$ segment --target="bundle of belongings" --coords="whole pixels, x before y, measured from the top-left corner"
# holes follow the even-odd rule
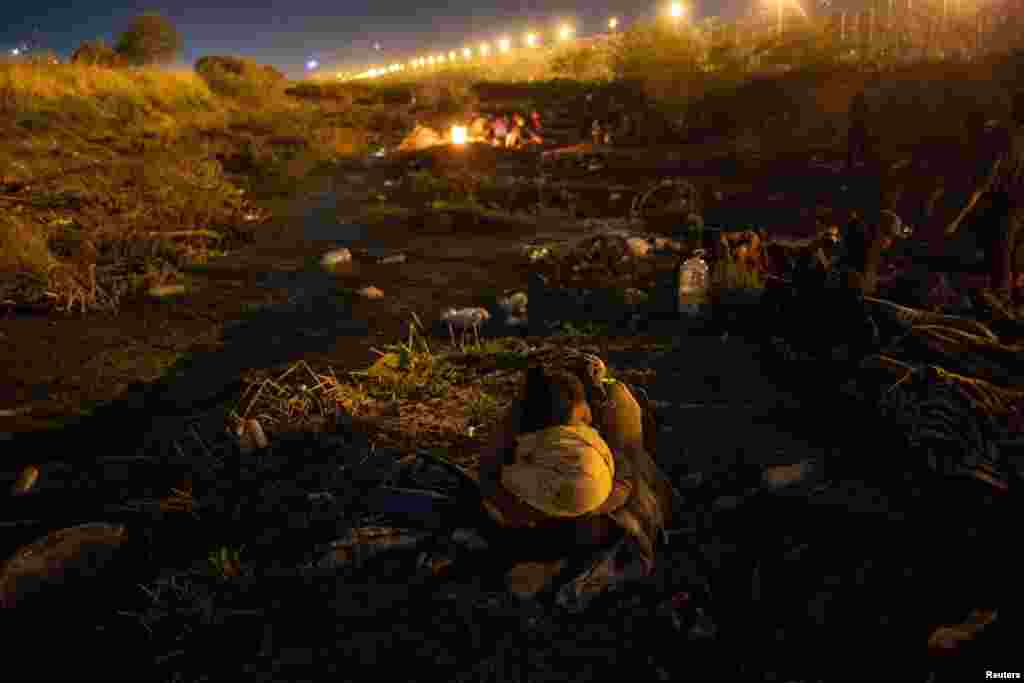
[[[643,408],[627,385],[608,379],[604,363],[597,356],[580,353],[568,355],[560,367],[535,367],[528,370],[523,398],[514,404],[481,459],[480,480],[484,507],[498,528],[512,531],[504,538],[520,537],[523,547],[548,545],[548,562],[531,562],[527,556],[506,575],[508,586],[522,597],[529,597],[568,575],[557,591],[556,602],[571,611],[581,611],[598,595],[625,582],[647,576],[653,571],[658,545],[678,500],[670,481],[653,460],[655,428],[652,410]]]

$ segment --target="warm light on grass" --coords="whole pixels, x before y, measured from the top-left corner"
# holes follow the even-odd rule
[[[464,145],[467,140],[467,128],[464,126],[453,126],[451,130],[451,137],[453,145]]]

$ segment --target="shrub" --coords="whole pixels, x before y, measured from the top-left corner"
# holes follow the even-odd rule
[[[282,86],[286,80],[284,74],[269,65],[263,65],[248,59],[229,56],[204,56],[197,61],[194,68],[197,73],[207,84],[212,91],[224,96],[240,98],[253,98],[266,97],[267,93]]]
[[[114,49],[101,39],[85,41],[75,50],[71,57],[71,63],[108,67],[115,67],[124,65],[124,60]]]
[[[556,51],[551,57],[550,68],[553,75],[579,80],[593,81],[610,79],[611,73],[609,51],[602,47],[587,45],[570,45]]]

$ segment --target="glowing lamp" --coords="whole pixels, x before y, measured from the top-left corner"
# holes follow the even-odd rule
[[[467,130],[466,126],[453,126],[451,130],[451,135],[452,143],[456,145],[464,145],[467,141]]]

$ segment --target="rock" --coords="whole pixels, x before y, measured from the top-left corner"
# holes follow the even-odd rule
[[[641,305],[649,299],[647,293],[635,288],[626,288],[623,293],[623,299],[627,306],[634,307],[634,308]]]
[[[81,581],[92,579],[109,563],[126,539],[125,526],[103,523],[90,523],[55,531],[20,549],[0,568],[0,608],[13,608],[39,593],[55,587],[71,587]],[[89,589],[83,584],[83,592]]]
[[[383,298],[384,294],[382,290],[374,286],[368,286],[360,289],[355,292],[360,296],[369,299],[378,299]]]
[[[647,257],[651,250],[651,245],[649,241],[640,237],[631,237],[625,240],[628,255],[637,258]]]
[[[162,298],[184,294],[187,288],[183,285],[161,285],[150,288],[147,293],[150,297],[157,298]]]
[[[341,264],[348,264],[352,262],[352,254],[348,248],[340,248],[329,251],[322,256],[320,262],[321,266],[329,268]]]
[[[660,251],[667,251],[677,253],[681,252],[684,246],[678,241],[673,239],[662,237],[658,237],[653,240],[655,250]]]
[[[518,292],[506,297],[504,297],[498,300],[498,306],[505,312],[508,317],[512,317],[524,315],[527,311],[528,297],[526,293]]]
[[[380,258],[379,263],[383,265],[398,264],[405,263],[407,259],[406,255],[404,253],[400,253]]]
[[[814,464],[808,460],[793,464],[769,467],[764,470],[762,480],[765,487],[772,490],[780,489],[806,480],[814,470]]]

